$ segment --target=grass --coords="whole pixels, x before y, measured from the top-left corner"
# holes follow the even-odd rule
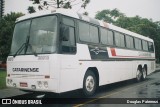
[[[6,78],[7,72],[4,70],[0,70],[0,89],[2,89],[6,88]]]

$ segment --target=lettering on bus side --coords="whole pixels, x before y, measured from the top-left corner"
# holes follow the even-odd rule
[[[39,68],[13,68],[12,71],[15,72],[39,72]]]
[[[49,60],[49,56],[38,56],[38,60]]]

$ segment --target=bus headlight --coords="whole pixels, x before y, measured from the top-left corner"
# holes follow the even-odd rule
[[[42,87],[42,83],[43,82],[39,81],[37,83],[40,88]]]
[[[44,87],[47,88],[48,88],[48,82],[46,81],[44,81]]]
[[[13,81],[11,80],[13,79],[10,79],[10,83],[11,85]]]
[[[13,87],[16,87],[16,83],[13,83]]]

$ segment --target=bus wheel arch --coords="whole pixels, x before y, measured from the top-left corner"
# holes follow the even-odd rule
[[[139,82],[142,80],[142,65],[138,65],[136,73],[136,81]]]
[[[86,96],[92,96],[96,91],[99,85],[99,75],[98,71],[96,67],[92,67],[88,68],[84,76],[83,83],[83,94]],[[91,90],[88,88],[89,86],[91,89]],[[89,84],[91,84],[91,88],[90,85]]]

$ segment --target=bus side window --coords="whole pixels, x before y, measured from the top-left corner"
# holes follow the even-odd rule
[[[75,30],[74,26],[72,27],[71,25],[67,25],[64,21],[63,23],[65,24],[62,24],[61,29],[61,49],[62,53],[75,53],[76,51],[75,36]]]
[[[113,45],[114,43],[113,32],[107,29],[102,28],[100,29],[101,35],[101,40],[102,44],[107,45]]]
[[[148,45],[147,41],[142,40],[142,47],[144,51],[148,51]]]
[[[126,37],[126,47],[130,49],[134,49],[134,41],[133,37],[132,37],[128,35],[124,36]]]
[[[124,48],[125,46],[125,38],[124,34],[118,33],[120,32],[116,32],[114,33],[115,35],[115,42],[116,46]]]
[[[141,39],[135,38],[134,37],[135,44],[135,48],[138,50],[142,50],[142,43]]]

